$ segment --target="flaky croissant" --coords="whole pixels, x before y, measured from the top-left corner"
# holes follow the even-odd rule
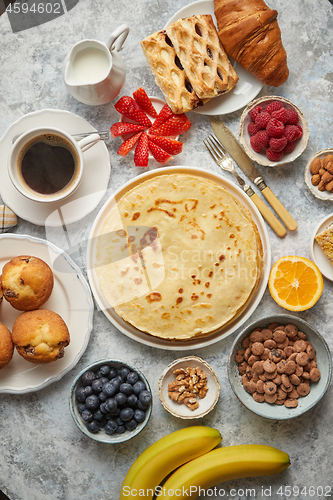
[[[289,75],[286,52],[282,44],[281,33],[277,20],[277,11],[269,8],[263,0],[214,0],[214,10],[217,22],[219,38],[227,53],[260,81],[265,84],[277,87],[286,81]]]

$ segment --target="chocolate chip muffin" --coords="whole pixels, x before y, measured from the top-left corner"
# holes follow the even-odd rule
[[[9,330],[4,324],[0,323],[0,369],[4,367],[11,361],[13,354],[14,347],[11,334]]]
[[[1,279],[4,298],[16,309],[22,311],[28,311],[36,309],[42,306],[49,298],[53,289],[54,281],[53,273],[49,266],[44,261],[37,257],[22,255],[14,258],[3,266]]]
[[[38,364],[48,363],[64,357],[64,348],[70,344],[70,335],[66,324],[60,315],[52,311],[44,309],[22,312],[16,319],[13,326],[12,335],[12,339],[16,349],[21,356],[28,361]]]

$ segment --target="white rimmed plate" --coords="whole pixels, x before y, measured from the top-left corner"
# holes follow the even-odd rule
[[[312,259],[318,267],[323,275],[329,280],[333,281],[333,267],[332,265],[315,239],[315,236],[319,233],[323,231],[330,225],[333,223],[333,212],[319,222],[316,227],[311,237],[310,244],[310,254]]]
[[[68,111],[51,109],[45,109],[24,115],[9,127],[0,140],[0,188],[1,196],[5,204],[15,212],[21,218],[37,225],[60,226],[64,223],[69,224],[80,220],[91,212],[98,204],[105,194],[108,184],[111,170],[109,152],[104,142],[100,141],[84,154],[84,162],[85,168],[81,183],[77,190],[70,196],[64,200],[47,204],[42,204],[28,199],[17,191],[10,180],[7,167],[7,161],[14,137],[23,133],[34,127],[51,126],[60,128],[71,134],[82,132],[96,132],[95,128],[83,118]],[[96,176],[96,167],[99,171]]]
[[[116,328],[129,337],[143,344],[167,350],[186,350],[203,347],[210,345],[232,334],[250,317],[258,305],[265,291],[270,271],[271,253],[269,237],[265,224],[259,212],[248,196],[236,185],[222,177],[209,171],[187,166],[175,166],[151,171],[136,177],[121,187],[103,206],[97,216],[92,227],[88,242],[87,253],[87,270],[89,282],[94,296],[99,307]],[[262,243],[264,256],[263,263],[263,274],[259,285],[241,314],[222,329],[204,338],[184,342],[178,341],[171,342],[142,332],[123,320],[110,306],[100,289],[95,269],[97,239],[104,221],[114,204],[116,199],[121,197],[136,186],[145,181],[159,175],[165,175],[179,173],[199,176],[217,183],[222,186],[239,199],[250,212],[258,228]]]
[[[244,69],[241,65],[230,58],[230,60],[239,78],[239,80],[236,85],[231,91],[224,95],[219,96],[212,99],[203,106],[196,108],[194,112],[205,115],[219,115],[231,113],[240,109],[245,106],[258,95],[263,86],[256,78]],[[180,10],[166,23],[165,27],[167,27],[179,19],[196,15],[208,14],[212,15],[216,27],[217,24],[214,12],[214,0],[200,0],[186,6]]]
[[[320,151],[312,155],[309,159],[307,163],[305,168],[304,175],[305,182],[307,186],[311,192],[316,198],[327,201],[333,201],[333,193],[328,191],[319,191],[318,186],[314,186],[311,181],[312,175],[310,171],[310,167],[312,162],[315,158],[323,158],[329,154],[333,154],[333,148],[329,148]]]
[[[75,366],[86,349],[92,328],[92,320],[94,307],[89,287],[79,268],[66,253],[48,241],[26,235],[2,234],[0,238],[0,272],[5,264],[15,256],[26,254],[38,257],[44,260],[51,268],[54,274],[54,288],[48,301],[43,305],[43,309],[49,309],[59,314],[67,324],[70,334],[70,344],[65,349],[65,354],[63,358],[48,364],[40,365],[35,365],[25,360],[15,351],[12,359],[6,367],[0,370],[0,393],[26,393],[39,390],[60,379]],[[16,310],[4,299],[0,307],[0,321],[11,330],[14,322],[20,311]]]

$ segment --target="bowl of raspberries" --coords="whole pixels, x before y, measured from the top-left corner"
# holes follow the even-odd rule
[[[261,165],[274,167],[280,165],[290,163],[300,156],[306,148],[309,136],[309,129],[306,121],[302,113],[297,106],[285,98],[278,96],[265,96],[253,101],[246,107],[241,116],[239,134],[239,139],[248,156],[254,161]]]
[[[93,363],[82,370],[75,379],[72,385],[69,402],[72,416],[77,426],[84,434],[97,441],[110,444],[127,441],[141,432],[150,418],[152,407],[152,396],[148,381],[142,373],[127,363],[117,360],[105,359]]]

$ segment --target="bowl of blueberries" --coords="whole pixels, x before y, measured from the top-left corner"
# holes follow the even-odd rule
[[[145,426],[150,418],[152,407],[152,397],[149,383],[142,373],[127,363],[121,361],[105,359],[93,363],[80,372],[75,379],[72,386],[70,396],[70,410],[76,425],[84,434],[97,441],[105,443],[118,443],[126,441],[137,435]]]

